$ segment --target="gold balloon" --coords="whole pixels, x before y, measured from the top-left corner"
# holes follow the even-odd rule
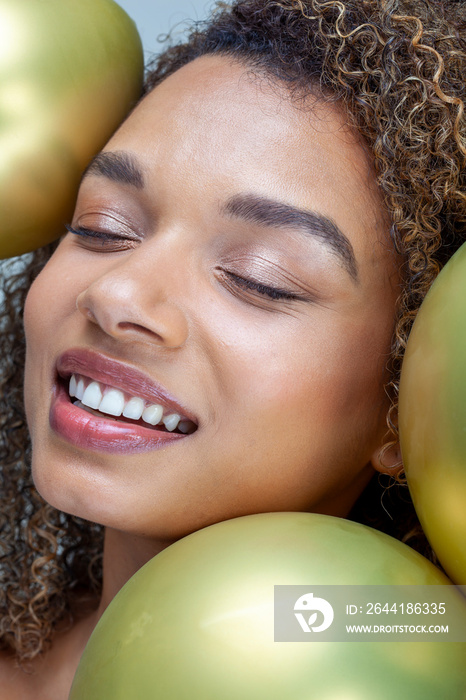
[[[443,269],[427,295],[420,309],[410,336],[403,365],[400,386],[399,419],[401,445],[408,483],[417,514],[425,532],[442,565],[452,580],[459,584],[466,584],[466,244],[464,244]]]
[[[61,0],[0,0],[0,259],[28,252],[57,238],[63,231],[63,224],[70,218],[80,176],[91,157],[103,146],[141,93],[143,73],[143,55],[141,41],[134,23],[114,0],[83,0],[68,2]]]
[[[69,700],[213,700],[407,700],[464,700],[466,684],[464,644],[428,642],[318,642],[304,643],[274,642],[274,585],[441,585],[455,596],[455,611],[449,611],[466,621],[466,602],[438,569],[409,547],[377,531],[343,519],[307,513],[275,513],[243,517],[213,525],[187,537],[164,550],[133,576],[108,607],[89,641],[76,674]]]

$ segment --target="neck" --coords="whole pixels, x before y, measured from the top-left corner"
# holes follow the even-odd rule
[[[171,544],[171,541],[159,541],[130,534],[115,529],[107,528],[105,532],[103,560],[103,584],[102,595],[97,614],[97,619],[101,616],[109,604],[119,591],[126,583],[140,568],[161,551]]]

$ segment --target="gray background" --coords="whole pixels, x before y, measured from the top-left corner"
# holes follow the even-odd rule
[[[214,4],[214,0],[117,0],[118,3],[135,21],[143,42],[146,60],[153,54],[158,52],[163,44],[157,40],[172,31],[176,37],[183,32],[192,20],[201,20],[205,18]]]

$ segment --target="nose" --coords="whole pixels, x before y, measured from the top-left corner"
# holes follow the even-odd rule
[[[91,282],[87,288],[78,295],[76,305],[80,313],[92,323],[96,324],[108,335],[121,341],[150,343],[169,348],[178,348],[184,345],[188,336],[188,321],[185,310],[181,307],[174,288],[171,295],[159,274],[160,266],[151,265],[145,260],[133,254]],[[170,287],[176,286],[177,277],[172,277]]]

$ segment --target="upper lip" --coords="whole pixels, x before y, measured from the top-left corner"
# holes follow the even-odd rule
[[[198,419],[167,391],[142,372],[125,363],[115,360],[97,352],[82,348],[74,348],[66,351],[58,357],[56,368],[59,376],[66,378],[74,374],[79,374],[119,389],[133,396],[138,396],[154,404],[161,404],[165,408],[180,415],[198,425]]]

